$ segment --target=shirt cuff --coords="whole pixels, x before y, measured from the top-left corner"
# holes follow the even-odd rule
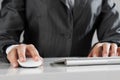
[[[13,45],[9,46],[6,50],[6,54],[10,54],[8,53],[14,48],[18,46],[19,45]]]

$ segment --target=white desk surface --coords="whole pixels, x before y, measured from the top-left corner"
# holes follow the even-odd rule
[[[51,63],[52,63],[58,59],[62,59],[60,58],[45,58],[44,61],[44,65],[40,67],[36,68],[12,68],[9,64],[0,62],[0,80],[120,80],[120,65],[104,65],[88,66],[67,66],[59,65],[61,66],[55,65],[51,65]]]

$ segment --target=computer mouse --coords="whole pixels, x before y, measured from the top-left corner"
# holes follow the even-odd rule
[[[20,66],[23,67],[27,68],[38,67],[42,65],[43,61],[42,60],[36,61],[35,61],[31,58],[26,58],[26,61],[24,62],[20,62],[19,58],[18,60],[17,60]]]

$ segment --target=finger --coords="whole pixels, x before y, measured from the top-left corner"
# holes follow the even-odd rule
[[[110,43],[104,43],[103,46],[102,57],[108,57],[109,55],[110,47]]]
[[[16,48],[15,48],[11,50],[10,53],[7,54],[7,58],[13,67],[18,67],[18,62],[17,61],[18,55],[17,57],[17,52]]]
[[[19,44],[21,45],[17,46],[17,50],[18,56],[20,61],[22,62],[26,61],[26,54],[25,56],[26,50],[26,45],[24,44]]]
[[[118,46],[117,51],[118,56],[120,56],[120,46],[119,48]]]
[[[97,57],[96,52],[97,51],[93,49],[89,54],[88,57]]]
[[[99,47],[95,49],[93,53],[93,57],[101,57],[101,53],[102,49],[101,51],[102,47]]]
[[[92,57],[92,52],[90,52],[88,56],[88,57]]]
[[[100,57],[101,55],[102,48],[99,43],[97,46],[95,46],[88,56],[89,57]]]
[[[117,52],[117,48],[118,48],[116,44],[114,43],[112,43],[111,46],[110,56],[118,56]]]
[[[27,45],[27,49],[29,53],[29,55],[30,53],[32,57],[35,61],[39,61],[37,60],[42,59],[39,54],[39,53],[35,47],[33,46],[35,45],[29,44],[31,45]]]

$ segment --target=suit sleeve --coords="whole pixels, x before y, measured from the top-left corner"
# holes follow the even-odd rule
[[[117,10],[116,5],[113,1],[112,3],[112,0],[103,0],[102,8],[101,13],[97,21],[98,21],[97,24],[97,28],[98,40],[101,42],[108,42],[115,43],[120,46],[120,12]]]
[[[18,44],[19,42],[20,35],[23,30],[24,30],[24,11],[25,13],[24,8],[25,10],[24,5],[24,0],[3,0],[2,5],[2,6],[0,14],[0,56],[2,57],[6,57],[4,56],[5,54],[5,48],[10,45],[14,44]]]

